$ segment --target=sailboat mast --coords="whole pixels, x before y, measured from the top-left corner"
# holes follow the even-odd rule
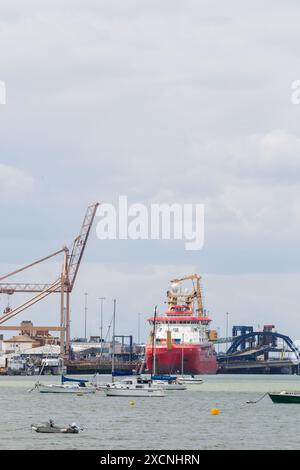
[[[112,342],[112,382],[114,382],[115,363],[115,323],[116,305],[116,299],[114,299],[113,316],[113,323]]]
[[[157,310],[157,306],[155,306],[154,315],[153,331],[152,342],[152,373],[151,377],[155,376],[156,372],[156,324]]]
[[[182,346],[181,353],[182,351],[181,364],[181,374],[183,378],[184,370],[184,334],[182,334]]]

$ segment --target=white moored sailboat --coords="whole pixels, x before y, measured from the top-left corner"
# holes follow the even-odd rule
[[[95,393],[96,391],[95,387],[90,387],[85,384],[89,380],[82,379],[78,379],[68,378],[62,375],[60,384],[43,384],[39,382],[36,383],[35,388],[37,388],[40,393],[63,393],[88,394]],[[68,381],[70,383],[64,383]]]
[[[116,396],[121,397],[161,397],[165,396],[163,389],[159,386],[153,385],[153,381],[150,379],[144,379],[140,377],[124,379],[124,380],[116,382],[114,381],[115,371],[115,320],[116,304],[116,300],[114,300],[113,325],[113,333],[112,337],[113,341],[112,362],[112,382],[101,387],[105,394],[110,397]]]

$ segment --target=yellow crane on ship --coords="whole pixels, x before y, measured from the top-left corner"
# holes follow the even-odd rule
[[[191,275],[187,275],[180,278],[172,279],[170,282],[173,287],[167,293],[168,301],[167,299],[168,307],[169,311],[179,303],[182,298],[190,310],[193,310],[194,299],[196,299],[196,310],[197,316],[203,318],[208,317],[203,305],[203,301],[201,287],[201,281],[202,277],[196,273]],[[191,291],[184,293],[179,289],[178,289],[176,285],[187,280],[191,280],[193,284],[193,288]],[[208,330],[207,333],[210,341],[216,341],[218,338],[218,334],[216,330]]]
[[[174,306],[178,305],[178,300],[180,297],[185,299],[186,305],[192,310],[194,299],[196,298],[197,307],[196,310],[198,317],[205,317],[206,315],[203,305],[201,289],[200,280],[201,282],[201,276],[197,274],[190,275],[184,276],[180,278],[174,279],[170,281],[173,286],[177,284],[183,282],[187,280],[191,280],[193,284],[193,290],[187,293],[183,293],[180,291],[175,291],[173,289],[167,293],[168,299],[168,306],[169,310]]]
[[[73,289],[83,255],[99,203],[95,203],[87,208],[86,214],[78,236],[74,239],[70,250],[65,246],[59,250],[5,275],[0,278],[0,293],[4,293],[11,295],[15,293],[32,293],[37,294],[17,307],[13,308],[7,307],[0,317],[0,330],[20,330],[22,326],[3,326],[7,321],[29,308],[50,295],[56,293],[60,294],[60,326],[32,326],[31,331],[40,331],[44,330],[60,332],[60,355],[69,354],[70,346],[70,295]],[[63,254],[62,270],[58,278],[53,282],[48,284],[36,283],[3,283],[2,281],[55,257],[60,254]]]

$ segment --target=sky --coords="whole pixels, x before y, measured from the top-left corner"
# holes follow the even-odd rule
[[[226,315],[229,311],[229,324],[263,325],[273,323],[279,331],[300,339],[299,309],[300,149],[300,105],[292,104],[292,83],[299,79],[300,3],[294,0],[241,1],[169,0],[61,0],[25,1],[3,0],[0,7],[0,79],[6,84],[6,105],[0,105],[0,177],[1,251],[0,268],[3,273],[44,256],[72,242],[79,230],[87,206],[95,201],[116,204],[120,195],[126,195],[130,203],[205,204],[205,242],[202,250],[187,252],[182,241],[99,241],[96,236],[96,219],[72,297],[72,336],[84,336],[84,293],[88,292],[88,333],[99,334],[100,318],[100,297],[106,297],[104,304],[105,328],[110,323],[113,298],[117,298],[117,334],[137,334],[139,312],[141,316],[141,338],[146,339],[148,332],[146,321],[156,304],[162,313],[169,279],[196,272],[202,275],[205,304],[213,320],[212,326],[225,334]],[[59,317],[59,302],[52,298],[21,314],[20,318],[53,325]],[[34,282],[53,281],[60,269],[60,264],[47,263],[22,278]],[[16,306],[24,297],[16,295],[10,298],[11,305]],[[7,306],[7,297],[0,297],[0,308]]]

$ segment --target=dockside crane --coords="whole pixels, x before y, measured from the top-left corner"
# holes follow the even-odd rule
[[[70,345],[70,295],[73,289],[80,265],[99,203],[95,203],[87,208],[86,214],[78,236],[74,239],[70,251],[66,246],[59,250],[49,255],[20,268],[12,272],[0,277],[0,293],[5,293],[10,295],[16,293],[35,293],[36,295],[19,306],[13,309],[8,308],[0,317],[0,330],[19,329],[20,327],[1,326],[9,319],[19,314],[50,295],[54,293],[59,293],[61,297],[60,306],[60,327],[37,327],[34,329],[45,330],[60,331],[60,341],[61,355],[69,355]],[[63,262],[60,276],[53,282],[49,284],[35,283],[3,283],[3,281],[9,278],[57,256],[63,253]]]

